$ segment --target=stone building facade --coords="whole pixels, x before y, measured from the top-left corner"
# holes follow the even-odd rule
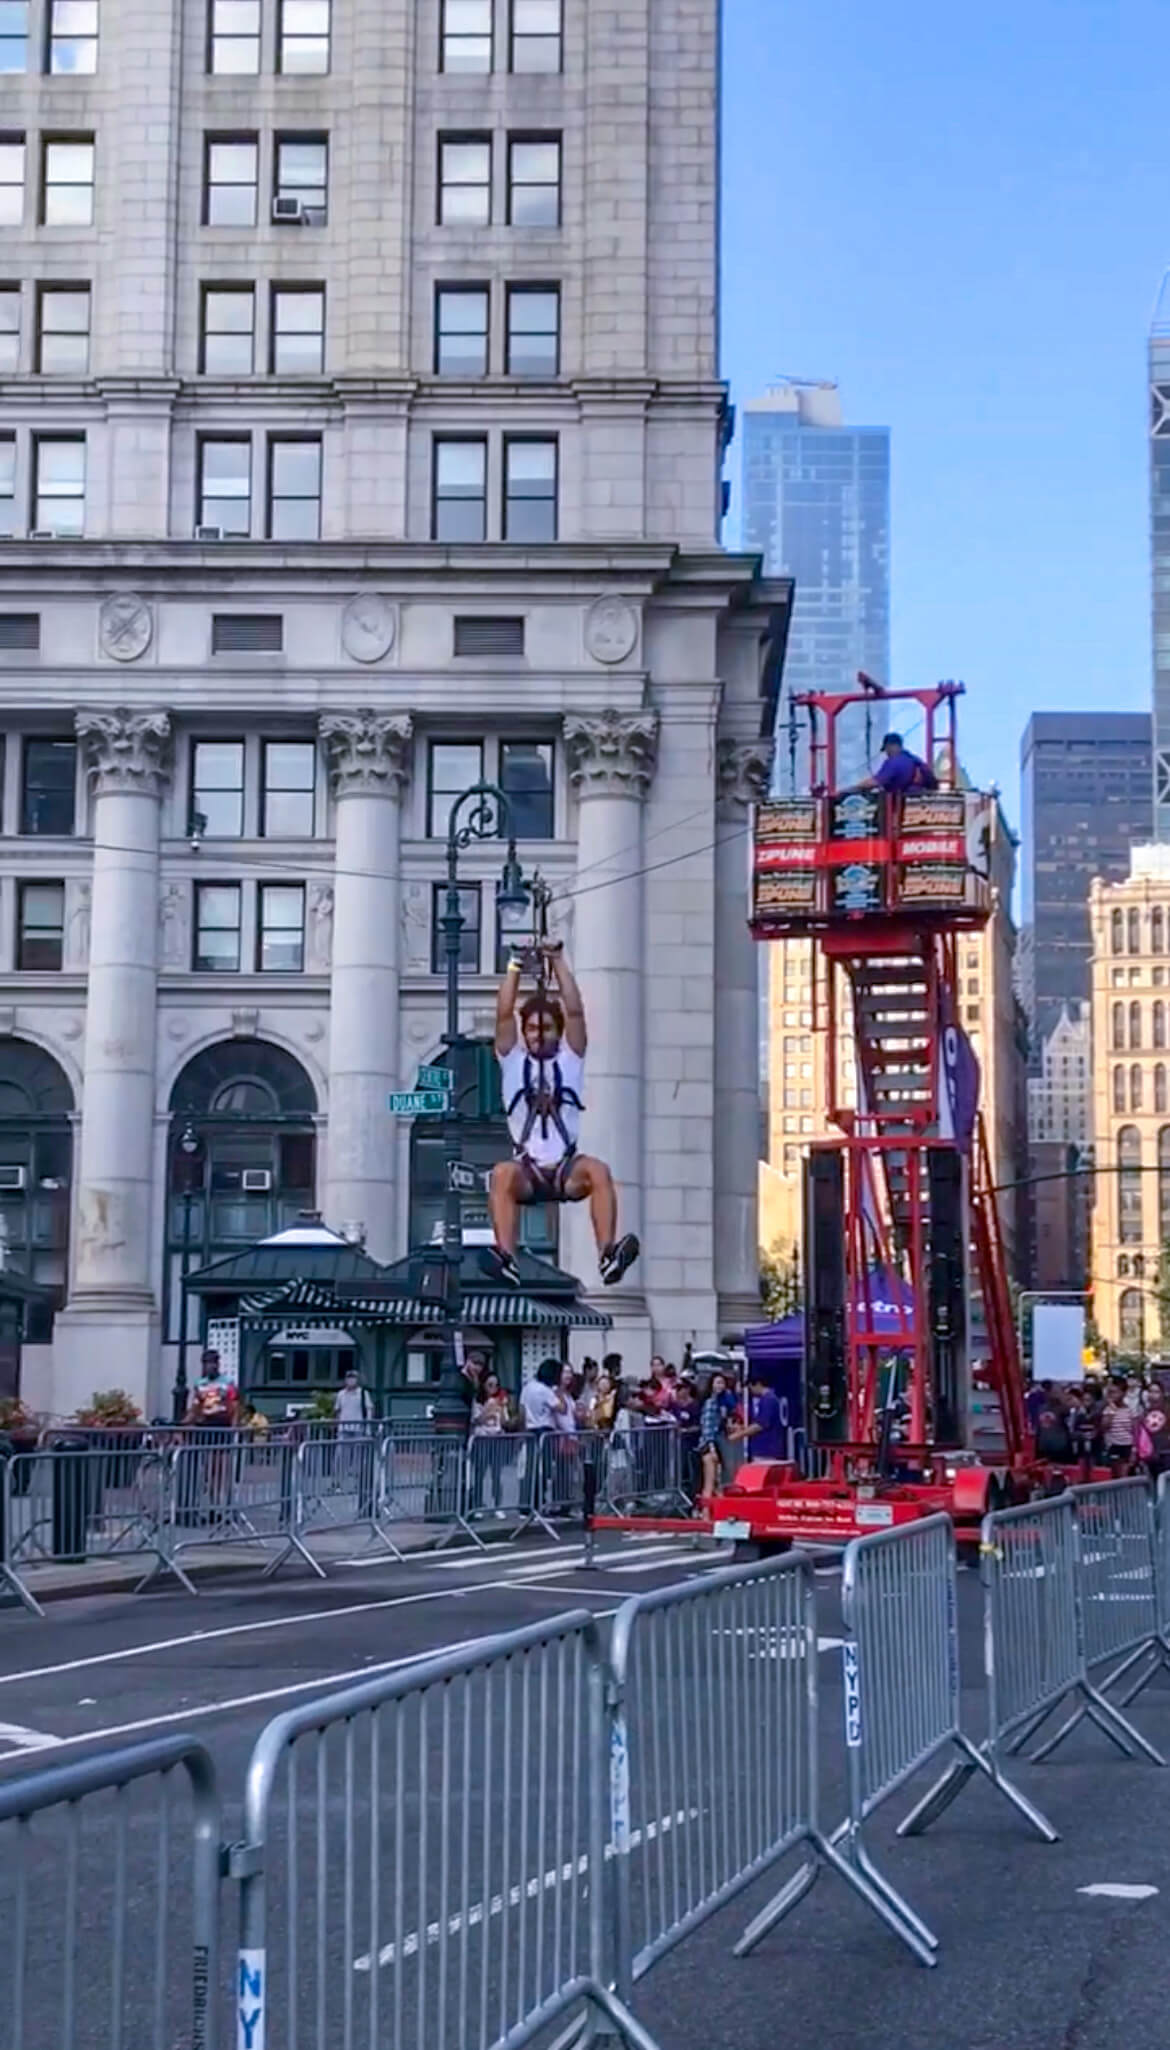
[[[313,1203],[387,1259],[434,1222],[434,1135],[391,1122],[385,1098],[437,1052],[443,1023],[436,899],[450,799],[483,775],[509,794],[525,867],[544,872],[590,1008],[587,1144],[612,1160],[644,1258],[608,1300],[630,1365],[743,1322],[756,1306],[756,965],[744,922],[746,805],[763,783],[791,589],[718,546],[727,409],[717,363],[717,0],[639,0],[619,10],[562,0],[90,0],[16,7],[0,159],[0,685],[5,743],[0,840],[0,1232],[4,1258],[50,1291],[24,1349],[24,1392],[41,1408],[66,1412],[95,1386],[123,1385],[156,1410],[174,1372],[181,1266],[231,1250]],[[465,856],[464,1028],[487,1040],[500,942],[493,909],[499,846]],[[590,1278],[592,1258],[578,1215],[534,1220],[532,1239]],[[502,1142],[486,1068],[479,1082],[485,1156]],[[185,1179],[179,1142],[190,1129],[198,1147],[199,1189]]]

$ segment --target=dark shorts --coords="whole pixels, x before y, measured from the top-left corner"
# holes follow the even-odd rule
[[[568,1201],[565,1184],[575,1165],[578,1157],[575,1151],[564,1156],[559,1163],[548,1165],[536,1162],[524,1154],[517,1155],[516,1162],[523,1175],[525,1187],[516,1200],[523,1204],[531,1204]]]

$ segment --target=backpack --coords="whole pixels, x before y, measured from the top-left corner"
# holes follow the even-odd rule
[[[524,1126],[516,1145],[519,1152],[523,1151],[539,1120],[542,1139],[548,1139],[550,1122],[554,1125],[568,1154],[575,1150],[575,1143],[568,1134],[561,1113],[566,1104],[582,1112],[585,1107],[577,1093],[564,1082],[560,1062],[554,1058],[551,1063],[552,1087],[544,1080],[544,1071],[550,1066],[550,1062],[525,1055],[522,1084],[504,1108],[509,1121],[522,1101],[527,1107]]]

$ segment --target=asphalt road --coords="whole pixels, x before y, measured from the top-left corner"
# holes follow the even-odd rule
[[[937,1970],[925,1972],[830,1873],[748,1960],[731,1957],[735,1937],[775,1886],[765,1880],[651,1969],[635,2001],[662,2050],[785,2050],[788,2044],[871,2050],[1114,2050],[1163,2050],[1168,2038],[1163,1930],[1170,1887],[1170,1772],[1124,1760],[1092,1730],[1079,1730],[1052,1764],[1018,1767],[1017,1780],[1062,1831],[1055,1847],[1034,1840],[987,1786],[973,1784],[924,1840],[896,1842],[897,1799],[871,1821],[869,1843],[882,1869],[933,1926],[942,1944]],[[193,1598],[168,1592],[54,1603],[44,1624],[15,1611],[0,1612],[0,1778],[169,1731],[190,1730],[212,1749],[225,1797],[224,1834],[235,1838],[247,1755],[271,1716],[339,1686],[483,1635],[584,1607],[605,1618],[630,1594],[707,1572],[713,1562],[673,1540],[607,1549],[589,1573],[573,1540],[560,1549],[542,1539],[477,1560],[442,1553],[405,1564],[362,1561],[337,1570],[327,1586],[289,1574],[261,1588],[250,1576]],[[466,1832],[475,1862],[511,1857],[504,1871],[523,1883],[532,1823],[519,1790],[500,1778],[499,1698],[463,1705],[492,1810]],[[117,1815],[112,1810],[108,1843],[80,1870],[78,1918],[103,1962],[92,1983],[75,1987],[81,2017],[70,2050],[107,2045],[108,1967],[101,1931],[120,1883]],[[299,1922],[310,1938],[318,1913],[332,1951],[346,1908],[338,1863],[345,1761],[333,1756],[317,1784],[330,1835],[325,1864],[300,1843],[288,1869],[302,1871]],[[818,1581],[824,1818],[832,1823],[844,1806],[837,1580],[824,1570]],[[35,1977],[22,2050],[58,2050],[60,1869],[46,1859],[38,1874],[55,1891],[33,1906]],[[138,1948],[152,1942],[154,1823],[128,1803],[126,1886]],[[412,1726],[403,1749],[424,1793],[398,1820],[408,1849],[459,1786],[440,1788],[428,1758],[439,1725]],[[982,1731],[981,1612],[975,1576],[959,1580],[965,1716],[975,1737]],[[327,2020],[318,2028],[316,1979],[300,2026],[306,2050],[343,2040],[345,2003],[320,1981]],[[1132,1712],[1149,1736],[1170,1756],[1170,1688],[1158,1680]],[[744,1804],[742,1747],[729,1726],[723,1780],[711,1797]],[[340,1977],[365,2001],[370,1974],[357,1922],[344,1925],[355,1949]],[[0,1977],[15,1884],[0,1832]],[[358,2008],[355,2041],[395,2044],[391,2020],[371,2026],[368,2004]],[[462,2050],[453,2006],[427,2047]],[[360,1748],[349,1760],[359,1811],[369,1763]],[[14,2042],[6,1998],[0,1995],[0,2047]],[[431,1957],[432,1981],[439,1961],[456,1971],[459,1948]],[[328,1867],[315,1901],[309,1875]],[[326,1766],[308,1759],[301,1786]],[[493,1993],[501,1961],[488,1947]],[[456,1721],[453,1756],[467,1753]],[[1085,1889],[1138,1889],[1124,1898]],[[540,1938],[551,1943],[551,1909]]]

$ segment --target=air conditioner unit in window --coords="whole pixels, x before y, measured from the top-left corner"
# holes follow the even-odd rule
[[[197,525],[194,530],[194,537],[197,541],[206,542],[214,542],[224,540],[225,532],[221,526],[207,525]]]
[[[272,1175],[269,1169],[243,1169],[242,1174],[242,1188],[244,1193],[268,1193],[272,1186]]]
[[[291,196],[276,195],[272,203],[272,218],[275,224],[302,224],[305,217],[304,203],[299,199]]]
[[[26,1185],[27,1169],[22,1165],[0,1166],[0,1190],[9,1191],[23,1190]]]

